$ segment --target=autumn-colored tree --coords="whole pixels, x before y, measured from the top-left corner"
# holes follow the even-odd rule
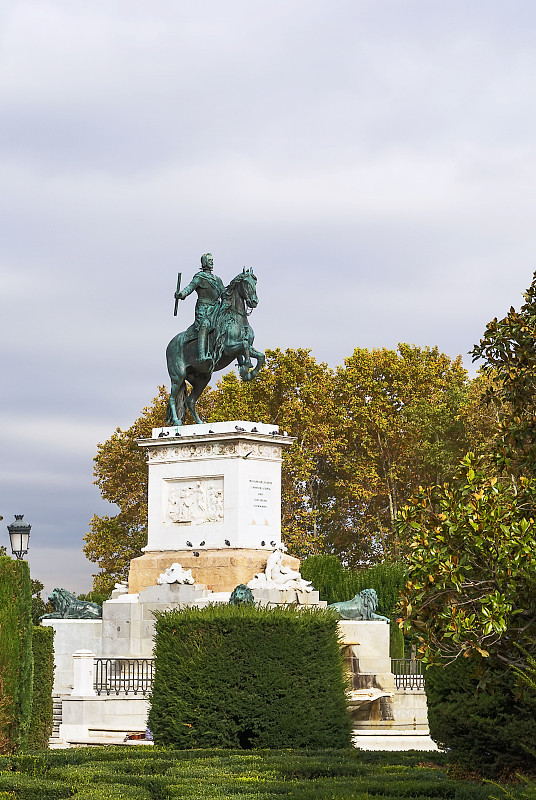
[[[405,503],[417,486],[448,478],[466,449],[466,431],[459,412],[466,397],[468,380],[460,358],[452,360],[437,349],[400,344],[397,351],[385,349],[371,350],[357,349],[337,371],[335,385],[336,400],[342,411],[341,449],[344,455],[333,489],[333,500],[325,510],[323,522],[326,539],[335,552],[343,553],[348,563],[357,565],[364,557],[395,560],[405,555],[407,541],[396,536],[395,523],[399,508]]]
[[[480,466],[490,475],[498,474],[495,454],[497,449],[497,442],[499,434],[500,405],[496,402],[488,402],[487,396],[494,379],[494,372],[479,372],[469,385],[467,393],[460,406],[459,413],[466,435],[468,452],[478,453]]]
[[[118,506],[120,512],[114,516],[93,516],[90,522],[90,531],[83,537],[86,543],[83,549],[89,560],[97,564],[100,571],[94,576],[94,589],[101,592],[109,592],[117,580],[126,580],[130,559],[141,555],[141,548],[147,543],[147,467],[145,454],[136,443],[137,438],[150,438],[152,428],[163,425],[168,396],[165,387],[159,387],[158,394],[131,427],[125,431],[118,428],[107,441],[97,446],[98,452],[94,460],[96,481],[104,499]]]

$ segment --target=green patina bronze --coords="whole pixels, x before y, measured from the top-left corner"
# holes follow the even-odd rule
[[[196,403],[210,380],[214,371],[224,370],[236,357],[240,376],[245,381],[254,380],[265,361],[265,354],[253,348],[254,332],[248,322],[248,316],[258,303],[256,288],[257,279],[252,270],[244,268],[226,288],[219,277],[213,274],[213,261],[211,253],[201,256],[201,269],[183,290],[175,292],[175,301],[182,300],[194,291],[197,295],[194,324],[172,339],[166,350],[167,365],[171,381],[171,390],[166,417],[166,424],[170,426],[181,426],[189,409],[196,423],[203,423],[196,410]],[[186,386],[187,381],[192,387],[189,395]],[[257,363],[254,368],[250,357],[255,358]]]
[[[251,590],[246,584],[241,584],[236,586],[231,595],[229,601],[229,605],[254,604],[254,598],[253,594]]]
[[[372,588],[363,590],[354,596],[351,600],[330,604],[327,608],[332,608],[338,611],[340,618],[348,620],[362,620],[369,621],[373,620],[391,622],[388,618],[375,613],[378,603],[378,599],[376,591]]]
[[[55,612],[43,615],[40,619],[100,619],[102,616],[102,607],[94,602],[80,600],[71,593],[64,589],[58,588],[54,588],[48,599],[50,603],[55,607]]]

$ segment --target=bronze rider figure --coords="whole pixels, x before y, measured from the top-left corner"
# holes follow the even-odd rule
[[[214,326],[214,318],[220,304],[220,299],[225,287],[219,277],[213,274],[213,258],[211,253],[207,253],[201,256],[201,270],[195,274],[192,280],[182,291],[174,293],[176,299],[183,300],[195,290],[198,296],[195,309],[195,319],[194,326],[197,332],[199,364],[204,364],[210,362],[210,355],[207,349],[208,333]]]

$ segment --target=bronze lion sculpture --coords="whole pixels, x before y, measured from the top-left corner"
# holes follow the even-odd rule
[[[389,622],[388,618],[375,613],[378,603],[377,593],[373,588],[363,590],[354,596],[351,600],[331,604],[327,607],[337,610],[341,618],[347,620],[384,621]]]
[[[241,585],[236,586],[231,595],[229,601],[229,605],[254,604],[254,597],[252,592],[250,588],[244,584],[239,584]]]
[[[40,619],[100,619],[102,616],[102,607],[95,603],[78,599],[73,594],[62,588],[54,588],[48,599],[56,610],[52,613],[44,614]]]

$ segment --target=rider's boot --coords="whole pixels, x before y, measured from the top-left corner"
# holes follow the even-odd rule
[[[208,333],[208,328],[204,327],[200,327],[198,335],[198,363],[203,364],[210,362],[210,358],[208,354],[206,349]]]

